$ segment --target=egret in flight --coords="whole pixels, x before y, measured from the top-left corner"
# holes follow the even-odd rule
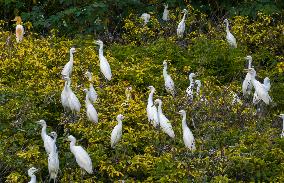
[[[46,130],[47,126],[45,120],[40,120],[36,122],[42,126],[41,135],[42,139],[44,143],[44,146],[45,150],[48,154],[53,150],[57,151],[56,150],[56,145],[55,147],[54,142],[52,138],[48,135],[47,134]]]
[[[150,89],[150,93],[148,98],[147,111],[148,121],[152,123],[155,128],[157,128],[159,124],[158,117],[157,109],[153,102],[153,95],[155,91],[155,88],[152,86],[147,87]]]
[[[98,114],[96,110],[92,104],[90,100],[89,94],[91,93],[87,90],[89,89],[85,89],[83,90],[86,94],[85,102],[86,108],[86,113],[89,121],[93,122],[94,123],[98,123]]]
[[[281,117],[283,121],[282,131],[280,135],[282,139],[284,136],[284,114],[280,114],[279,117]]]
[[[72,73],[74,60],[73,55],[76,51],[76,50],[73,46],[70,50],[70,58],[68,63],[67,61],[67,63],[64,67],[61,73],[63,77],[71,77],[71,75]]]
[[[75,145],[76,141],[75,137],[69,134],[68,139],[70,142],[70,149],[73,154],[74,154],[76,161],[79,166],[90,174],[94,173],[93,172],[92,163],[91,159],[89,155],[81,146],[77,146]]]
[[[97,99],[98,96],[97,93],[94,88],[93,84],[91,83],[92,81],[92,73],[88,71],[85,73],[85,75],[88,79],[90,83],[89,86],[90,84],[89,89],[89,98],[92,103],[94,103]]]
[[[183,13],[184,13],[183,17],[181,21],[178,25],[177,30],[177,36],[180,38],[182,38],[185,30],[185,19],[188,12],[185,8],[182,12]]]
[[[166,91],[172,95],[173,96],[175,96],[175,92],[176,94],[174,83],[171,77],[167,72],[167,62],[165,61],[163,61],[163,66],[164,66],[163,70],[163,74],[165,85]]]
[[[34,167],[32,167],[28,170],[28,174],[30,178],[31,176],[31,181],[30,179],[29,183],[36,183],[36,176],[33,174],[39,170]]]
[[[235,37],[232,35],[229,29],[229,22],[226,18],[224,21],[226,24],[226,34],[227,32],[226,38],[230,46],[235,47],[233,48],[237,48],[237,45]]]
[[[176,137],[175,136],[171,123],[169,121],[163,113],[162,108],[162,101],[160,99],[156,99],[154,102],[155,105],[158,105],[158,118],[159,124],[163,132],[167,134],[172,138]]]
[[[186,120],[186,112],[184,110],[180,110],[178,113],[182,115],[182,124],[183,136],[183,140],[186,147],[192,151],[196,150],[195,144],[195,140],[193,134],[187,125]]]
[[[16,39],[17,43],[21,42],[23,38],[23,36],[25,32],[24,33],[24,29],[23,25],[20,24],[22,24],[22,20],[20,16],[16,16],[12,21],[16,21]]]
[[[103,42],[101,40],[97,40],[95,43],[100,46],[99,49],[99,57],[100,65],[100,69],[104,76],[107,80],[111,80],[112,75],[110,66],[106,58],[104,57],[103,52]]]
[[[144,26],[149,22],[150,18],[150,14],[146,13],[144,13],[139,17],[144,20]]]
[[[54,183],[56,182],[57,175],[59,170],[59,164],[58,153],[56,149],[58,148],[55,148],[57,147],[53,148],[49,154],[48,159],[48,168],[50,177],[50,181],[52,178],[54,181]],[[54,146],[56,146],[57,133],[53,131],[53,132],[50,133],[50,136],[53,137]]]
[[[111,147],[114,148],[115,148],[116,145],[120,140],[122,136],[122,121],[124,118],[125,117],[121,114],[119,114],[116,119],[117,119],[118,124],[115,126],[111,134]]]
[[[190,73],[189,76],[190,85],[189,86],[186,90],[187,96],[190,101],[194,100],[193,99],[193,92],[194,86],[195,82],[194,84],[194,79],[192,78],[196,77],[195,73]]]
[[[168,4],[164,4],[164,9],[162,18],[164,21],[168,21],[169,19],[169,15]]]
[[[251,78],[251,74],[247,73],[245,78],[242,84],[242,89],[243,95],[249,95],[251,93],[252,87]],[[244,58],[247,60],[248,60],[248,69],[252,68],[252,58],[249,54],[248,56]]]

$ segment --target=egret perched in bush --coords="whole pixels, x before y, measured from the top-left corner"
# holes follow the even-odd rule
[[[63,77],[71,77],[73,66],[74,60],[73,55],[76,51],[76,50],[73,46],[70,50],[70,57],[69,61],[64,67],[61,73]]]
[[[33,174],[39,170],[34,167],[32,167],[28,170],[28,174],[30,178],[31,176],[31,181],[30,179],[29,183],[36,183],[36,176]]]
[[[144,13],[139,17],[144,20],[144,26],[149,22],[150,18],[150,14],[146,13]]]
[[[114,148],[115,148],[116,144],[118,143],[122,136],[122,121],[124,118],[125,117],[121,114],[117,115],[117,119],[116,117],[118,123],[114,128],[111,134],[111,147]]]
[[[172,94],[172,96],[175,96],[175,91],[176,93],[174,83],[171,77],[167,72],[167,62],[165,61],[163,61],[163,67],[164,65],[163,71],[163,75],[165,84],[165,88],[168,93]]]
[[[86,89],[84,89],[84,91],[86,94],[85,102],[86,108],[86,113],[89,121],[93,122],[94,123],[98,123],[98,115],[96,110],[92,104],[90,100],[90,91],[89,91]]]
[[[100,65],[100,69],[104,76],[107,80],[111,80],[112,75],[110,66],[106,58],[104,57],[103,52],[103,42],[101,40],[97,40],[95,43],[100,46],[99,49],[99,57]]]
[[[22,24],[22,20],[20,16],[16,16],[12,21],[16,21],[16,39],[17,43],[21,42],[23,38],[23,36],[25,32],[24,31],[24,27],[20,24]]]
[[[93,172],[92,167],[92,163],[91,159],[89,155],[81,146],[77,146],[75,145],[76,141],[75,137],[71,135],[69,135],[68,138],[70,142],[70,151],[74,154],[76,161],[80,167],[86,171],[90,174],[94,173]]]
[[[150,89],[150,93],[148,98],[147,111],[148,121],[152,123],[155,128],[158,127],[159,124],[158,117],[157,109],[153,102],[153,95],[155,91],[155,88],[152,86],[147,87]]]
[[[58,153],[56,149],[58,148],[55,148],[57,147],[53,148],[49,154],[48,159],[48,168],[50,177],[50,181],[52,178],[54,181],[54,183],[56,182],[57,175],[59,170],[59,164]],[[57,133],[53,131],[53,132],[49,133],[51,134],[49,135],[53,137],[54,146],[56,146]]]
[[[190,85],[189,86],[186,90],[187,96],[189,100],[193,100],[193,95],[194,83],[194,79],[192,78],[196,77],[195,73],[190,73],[189,76]]]
[[[270,83],[270,79],[267,77],[266,77],[263,82],[262,86],[264,87],[267,92],[269,92],[271,86]],[[260,99],[257,94],[258,93],[254,92],[253,100],[253,104],[258,104],[260,100]]]
[[[164,21],[168,21],[169,19],[169,15],[168,4],[164,4],[164,9],[162,18]]]
[[[72,111],[73,112],[80,112],[81,105],[78,99],[74,93],[73,92],[70,86],[71,84],[71,79],[68,77],[64,77],[65,81],[65,85],[63,90],[61,94],[61,101],[64,108]]]
[[[177,36],[180,38],[182,38],[185,30],[185,20],[186,14],[189,12],[185,9],[181,12],[184,13],[183,17],[181,21],[178,25],[177,30]]]
[[[268,93],[265,88],[260,82],[255,79],[256,75],[256,72],[254,68],[249,68],[251,69],[245,69],[250,75],[251,73],[251,81],[256,93],[260,99],[264,101],[267,105],[272,101]]]
[[[251,76],[251,74],[247,73],[245,79],[242,84],[242,89],[243,95],[249,95],[252,89]],[[244,58],[247,60],[248,60],[248,69],[252,68],[251,63],[252,65],[252,58],[249,54],[248,56]]]
[[[185,146],[189,149],[193,151],[196,150],[195,144],[195,140],[193,134],[187,125],[186,120],[186,112],[184,110],[180,110],[178,113],[182,115],[182,125],[183,135],[183,139]]]
[[[229,30],[229,23],[227,19],[224,20],[224,21],[226,24],[226,34],[227,32],[226,38],[230,46],[235,47],[233,48],[237,48],[237,45],[235,37],[233,36]]]
[[[284,136],[284,114],[280,114],[279,117],[281,117],[283,121],[282,131],[280,135],[282,139]]]
[[[162,101],[160,99],[156,99],[154,102],[155,105],[158,105],[158,118],[159,124],[163,132],[164,132],[170,136],[172,138],[176,137],[175,136],[171,123],[169,121],[163,113],[162,110]]]
[[[85,75],[88,79],[90,83],[89,86],[90,84],[89,89],[89,98],[92,103],[94,103],[97,99],[98,96],[96,92],[92,83],[91,84],[92,80],[92,73],[88,71],[85,73]]]
[[[55,147],[54,142],[52,138],[48,135],[47,134],[46,130],[47,126],[45,120],[40,120],[36,122],[42,126],[41,136],[44,143],[44,146],[45,150],[48,154],[53,150],[57,151],[56,150],[56,145]]]

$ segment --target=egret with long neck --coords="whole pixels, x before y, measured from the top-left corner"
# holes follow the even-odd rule
[[[70,49],[70,55],[69,62],[67,62],[67,63],[64,67],[61,73],[63,77],[64,79],[64,77],[68,77],[70,78],[72,73],[74,61],[74,57],[73,55],[76,51],[77,50],[73,47],[71,48]]]
[[[94,123],[98,123],[98,114],[96,110],[92,104],[90,100],[89,94],[91,93],[86,89],[82,90],[86,93],[85,103],[86,107],[86,113],[89,121],[93,122]]]
[[[36,176],[33,174],[39,170],[34,167],[31,167],[28,171],[29,178],[30,176],[31,178],[29,182],[30,183],[36,183]]]
[[[111,134],[111,147],[114,148],[115,148],[115,147],[120,140],[122,136],[122,121],[124,118],[125,117],[121,114],[119,114],[116,119],[117,119],[118,124],[115,126]]]
[[[188,12],[185,8],[182,12],[183,13],[184,13],[183,17],[181,21],[178,25],[177,30],[177,36],[180,38],[182,38],[184,34],[185,30],[185,19]]]
[[[249,73],[247,73],[245,78],[242,84],[242,91],[244,96],[247,95],[249,95],[251,93],[252,87],[251,78],[251,74]],[[249,54],[248,56],[244,58],[247,60],[248,60],[248,69],[252,68],[252,58]]]
[[[183,136],[183,140],[185,145],[188,149],[192,151],[196,150],[195,144],[195,140],[193,134],[187,125],[186,120],[186,112],[184,110],[180,110],[179,113],[180,114],[182,115],[182,124]]]
[[[54,183],[56,182],[57,175],[59,170],[59,162],[58,153],[56,149],[58,148],[54,148],[49,154],[48,159],[48,168],[50,177],[50,181],[52,178],[54,181]],[[53,137],[54,146],[56,147],[56,145],[57,133],[53,131],[53,132],[50,133],[50,136]]]
[[[16,39],[17,43],[21,42],[23,40],[23,36],[25,32],[24,33],[24,28],[22,24],[22,20],[20,16],[16,16],[12,21],[16,21]]]
[[[226,25],[226,38],[230,46],[234,48],[237,48],[237,45],[235,37],[232,35],[229,29],[229,22],[226,18],[224,21]]]
[[[157,113],[157,109],[153,102],[153,97],[155,90],[156,89],[152,86],[149,86],[150,91],[148,99],[147,110],[148,121],[152,123],[155,128],[157,128],[159,124]]]
[[[99,44],[99,57],[100,65],[100,69],[104,76],[107,80],[111,80],[112,76],[111,69],[109,64],[106,58],[104,57],[103,52],[103,42],[100,40],[98,40],[95,42],[98,46]]]
[[[167,72],[167,62],[165,61],[163,61],[163,67],[164,65],[163,71],[163,75],[165,84],[165,88],[167,92],[171,94],[173,96],[175,96],[175,92],[176,94],[174,83],[171,77]]]
[[[54,146],[54,143],[52,138],[48,135],[47,134],[46,130],[47,126],[45,120],[40,120],[36,122],[42,126],[41,135],[42,139],[44,143],[44,146],[45,150],[48,154],[53,150],[57,151],[56,150],[56,146]]]
[[[88,79],[89,83],[89,98],[92,103],[94,103],[97,99],[98,96],[96,91],[95,91],[94,87],[92,83],[92,73],[88,71],[85,73],[85,75]]]

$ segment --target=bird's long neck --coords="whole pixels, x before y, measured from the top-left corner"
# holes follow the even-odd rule
[[[252,68],[251,67],[252,61],[253,60],[249,59],[248,69]]]
[[[183,114],[182,123],[182,128],[185,129],[183,128],[187,127],[186,120],[186,114]]]
[[[85,100],[86,106],[90,104],[91,104],[89,97],[89,93],[87,91]]]
[[[34,175],[30,175],[31,179],[30,182],[32,183],[36,183],[36,176]]]
[[[167,75],[167,66],[165,65],[163,69],[163,76],[166,77]]]
[[[74,59],[73,58],[73,54],[74,53],[70,52],[70,57],[69,62],[70,60],[73,64]]]
[[[162,104],[161,101],[158,105],[158,113],[162,114],[163,110],[162,112]]]
[[[226,22],[226,32],[229,32],[229,24],[230,23]]]
[[[70,143],[70,148],[71,150],[73,146],[74,148],[76,141],[77,140],[71,140]]]
[[[188,13],[184,13],[182,20],[183,21],[185,21],[186,15]]]
[[[122,120],[121,119],[117,119],[118,125],[118,126],[122,126]]]
[[[193,87],[194,86],[194,82],[193,77],[189,77],[190,82],[190,86]]]
[[[100,44],[99,52],[99,56],[103,56],[103,44]]]
[[[148,98],[148,104],[149,102],[152,106],[153,102],[153,98],[154,90],[151,90],[151,91]]]
[[[46,135],[48,135],[46,133],[46,129],[47,127],[45,123],[43,126],[42,124],[42,130],[41,134],[42,138]]]

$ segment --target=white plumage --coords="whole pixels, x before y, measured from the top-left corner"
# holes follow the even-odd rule
[[[23,39],[23,35],[25,34],[24,29],[25,28],[21,25],[22,21],[21,17],[20,16],[16,16],[15,19],[11,20],[14,21],[16,21],[16,32],[15,30],[16,35],[16,39],[17,43],[21,42]]]
[[[243,95],[249,95],[251,93],[252,87],[251,78],[251,74],[247,73],[245,78],[242,84],[242,89]],[[246,60],[248,60],[248,68],[249,70],[252,66],[251,67],[252,61],[252,57],[250,56],[245,57]]]
[[[69,135],[68,138],[70,142],[70,151],[74,154],[76,161],[79,166],[90,174],[94,173],[93,172],[92,167],[92,163],[91,159],[89,155],[81,146],[77,146],[75,145],[76,141],[75,137],[71,135]]]
[[[89,98],[92,103],[94,103],[97,99],[98,96],[97,93],[94,88],[93,84],[91,83],[92,81],[92,73],[88,71],[85,73],[85,74],[88,79],[90,83],[89,86],[90,84],[89,89]]]
[[[149,22],[150,18],[150,14],[146,13],[144,13],[139,17],[144,20],[144,26]]]
[[[165,21],[168,21],[169,19],[169,15],[168,4],[166,4],[165,3],[164,8],[162,19]]]
[[[59,170],[59,164],[58,153],[56,149],[57,149],[56,146],[57,133],[55,132],[51,132],[50,135],[51,136],[53,137],[53,140],[55,148],[49,153],[48,160],[48,168],[50,177],[50,181],[52,178],[54,181],[54,183],[56,182],[57,175]]]
[[[100,65],[100,69],[104,76],[107,80],[111,80],[112,75],[110,66],[106,58],[104,57],[103,52],[103,42],[101,40],[97,40],[95,43],[100,46],[99,51],[99,57]]]
[[[152,123],[155,128],[158,127],[159,124],[158,117],[157,109],[153,102],[153,95],[155,91],[155,88],[152,86],[147,87],[150,89],[150,93],[148,99],[147,109],[146,109],[147,111],[148,121]]]
[[[280,135],[281,139],[282,138],[284,137],[284,114],[280,114],[279,117],[281,117],[283,121],[282,131]]]
[[[180,110],[179,113],[180,114],[182,115],[182,125],[183,135],[183,139],[185,146],[189,149],[193,151],[196,150],[195,144],[195,140],[193,134],[189,128],[186,123],[186,112],[184,110]]]
[[[230,46],[235,47],[233,48],[237,48],[237,45],[235,37],[233,36],[229,30],[229,23],[227,19],[224,20],[224,21],[226,24],[226,34],[227,32],[226,38]]]
[[[118,143],[122,136],[122,121],[124,118],[125,117],[121,114],[120,113],[117,117],[117,121],[118,123],[114,128],[111,134],[111,147],[114,148],[115,148],[116,144]]]
[[[270,84],[270,80],[267,76],[264,80],[262,85],[264,89],[268,92],[269,92],[271,85]],[[259,103],[261,99],[259,98],[255,90],[253,98],[253,104],[255,104],[255,105]]]
[[[63,78],[66,80],[65,86],[63,91],[61,95],[61,100],[63,101],[62,104],[64,103],[63,107],[64,106],[66,105],[67,108],[73,112],[80,112],[81,105],[78,99],[72,90],[70,86],[71,85],[71,81],[69,77],[68,77]],[[66,100],[67,98],[67,102],[66,104]],[[63,95],[65,96],[62,96]]]
[[[158,105],[158,116],[159,124],[163,132],[164,132],[170,136],[172,138],[176,137],[175,136],[171,123],[169,121],[163,113],[162,110],[162,101],[160,99],[156,99],[154,102],[154,104]]]
[[[186,14],[189,12],[185,9],[181,12],[184,13],[183,17],[181,21],[178,25],[177,30],[177,36],[180,38],[182,38],[185,30],[185,20]]]
[[[163,61],[163,67],[164,65],[163,71],[163,75],[165,84],[165,88],[168,93],[172,94],[172,96],[175,96],[175,91],[176,93],[174,83],[171,77],[167,72],[167,62],[165,61]]]
[[[192,79],[196,76],[195,73],[190,73],[189,76],[190,85],[189,86],[186,90],[186,92],[188,99],[192,101],[193,99],[193,95],[194,83],[194,79]]]
[[[57,151],[56,150],[56,146],[54,146],[54,143],[52,138],[48,135],[47,134],[46,130],[47,126],[45,121],[44,120],[40,120],[36,122],[42,126],[41,136],[44,143],[44,146],[45,150],[48,154],[53,150]]]
[[[73,55],[76,51],[76,50],[73,46],[70,50],[70,58],[68,63],[67,61],[67,63],[64,67],[61,73],[63,77],[68,77],[70,78],[72,73],[74,60]]]
[[[39,170],[34,167],[32,167],[28,170],[28,174],[30,178],[31,176],[31,180],[27,183],[36,183],[36,176],[33,174]]]
[[[265,88],[260,82],[255,79],[256,74],[256,70],[255,72],[254,68],[249,68],[251,69],[245,69],[249,71],[247,72],[251,74],[251,81],[256,93],[260,99],[266,103],[267,105],[272,101],[268,93]]]
[[[90,101],[90,95],[89,97],[90,92],[86,89],[84,89],[84,91],[86,94],[85,102],[86,108],[86,113],[89,121],[93,122],[94,123],[98,123],[98,114],[96,110]]]

